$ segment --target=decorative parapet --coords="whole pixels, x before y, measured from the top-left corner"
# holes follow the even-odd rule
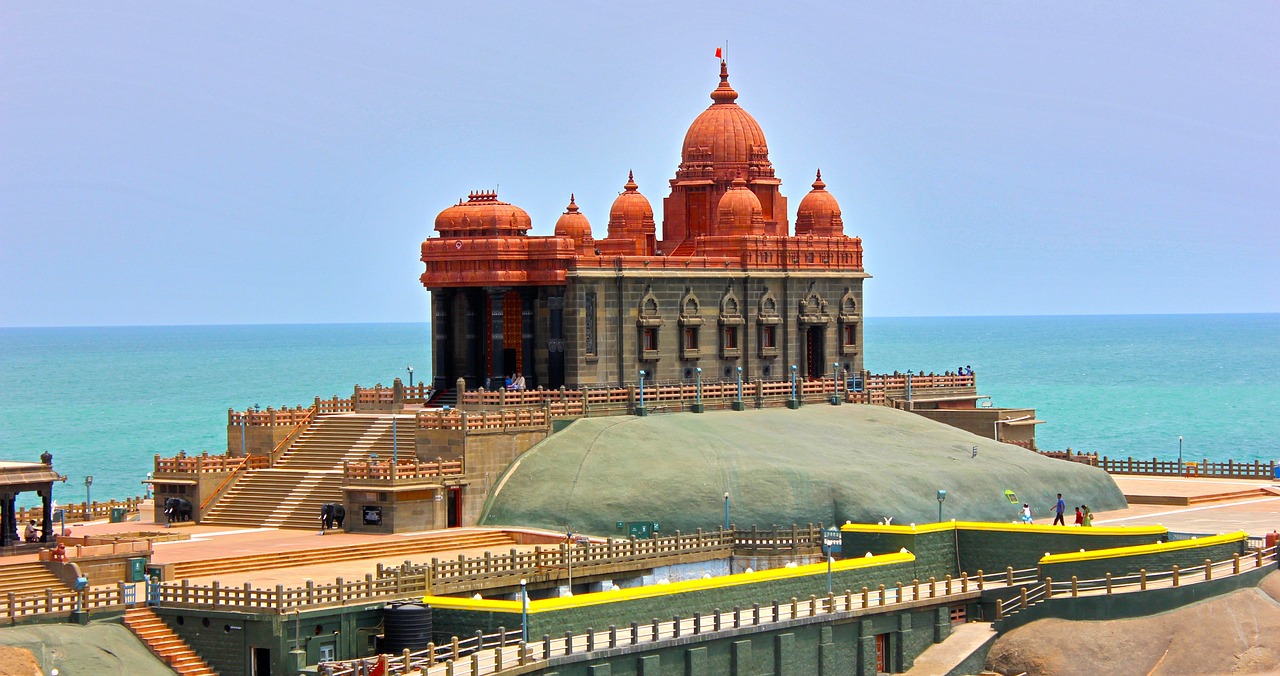
[[[541,408],[507,409],[496,411],[460,411],[456,409],[443,409],[419,411],[417,415],[417,425],[419,429],[440,430],[455,430],[470,433],[493,431],[509,431],[515,429],[545,429],[549,427],[550,415],[546,406]]]
[[[385,488],[403,484],[425,484],[441,485],[448,479],[460,479],[464,472],[463,460],[424,462],[410,459],[393,463],[389,460],[355,461],[344,462],[343,471],[343,486],[378,487]]]
[[[269,407],[265,410],[249,409],[242,411],[228,410],[228,426],[261,427],[288,426],[295,426],[309,422],[313,414],[314,408],[298,406],[293,408],[285,407],[278,409]]]
[[[234,472],[243,468],[256,469],[270,467],[271,462],[268,457],[255,455],[236,457],[225,455],[211,455],[206,452],[196,456],[181,455],[165,458],[155,454],[154,467],[155,475],[168,474],[195,474],[229,472]]]

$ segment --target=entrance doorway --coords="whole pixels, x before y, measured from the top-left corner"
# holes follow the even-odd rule
[[[462,488],[458,486],[448,488],[447,505],[447,528],[462,527],[462,515],[463,511],[462,494]]]
[[[888,664],[889,638],[889,634],[880,634],[875,636],[876,654],[876,669],[877,673],[886,673],[889,671]]]
[[[271,672],[271,648],[255,647],[252,652],[252,676],[270,676]]]
[[[824,346],[825,326],[810,326],[805,330],[806,365],[807,377],[811,379],[822,378],[825,374],[825,353]]]

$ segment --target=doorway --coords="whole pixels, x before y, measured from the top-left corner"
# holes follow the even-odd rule
[[[271,652],[270,648],[256,647],[252,651],[252,667],[251,676],[270,676],[271,672]]]
[[[463,511],[462,494],[462,489],[460,486],[448,487],[447,506],[447,528],[462,527],[462,515]]]
[[[825,326],[809,326],[805,331],[806,367],[806,376],[811,379],[819,379],[825,375],[825,352],[824,348]]]

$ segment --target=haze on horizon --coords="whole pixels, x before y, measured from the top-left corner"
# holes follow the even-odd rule
[[[792,213],[818,169],[842,207],[847,234],[863,237],[868,273],[866,316],[1280,312],[1280,3],[841,3],[796,9],[772,3],[546,4],[377,3],[0,3],[0,326],[409,322],[429,320],[417,253],[438,212],[473,190],[491,188],[532,215],[535,234],[549,234],[572,192],[599,236],[629,169],[659,215],[688,124],[707,106],[719,72],[713,49],[728,40],[730,78],[742,106],[760,122]]]

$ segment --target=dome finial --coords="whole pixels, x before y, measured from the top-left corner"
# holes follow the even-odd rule
[[[575,195],[571,192],[571,198],[569,203],[566,209],[566,213],[576,213],[579,211],[579,207],[576,204],[575,199]]]
[[[735,102],[738,94],[728,82],[727,62],[722,59],[721,61],[720,84],[710,95],[713,100],[716,104],[731,104]]]
[[[816,180],[812,185],[813,189],[817,190],[821,190],[825,189],[825,183],[822,181],[820,167],[817,171]]]
[[[624,186],[624,190],[627,192],[637,192],[638,186],[634,180],[633,170],[629,170],[628,177],[628,182]]]

